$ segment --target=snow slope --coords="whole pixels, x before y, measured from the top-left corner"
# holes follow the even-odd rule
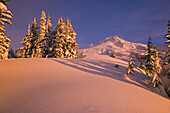
[[[128,76],[123,75],[127,65],[127,62],[118,59],[114,59],[105,55],[91,54],[86,57],[79,59],[44,59],[39,58],[31,59],[12,59],[0,61],[0,113],[169,113],[170,109],[170,100],[153,92],[156,92],[143,80],[151,78],[144,75],[137,71],[135,71],[134,76],[126,77]],[[119,68],[114,67],[116,64],[120,65]]]

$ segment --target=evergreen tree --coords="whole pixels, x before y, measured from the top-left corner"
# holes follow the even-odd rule
[[[41,19],[40,24],[40,25],[39,29],[37,42],[36,46],[36,50],[35,57],[40,58],[44,57],[45,55],[44,48],[45,50],[45,40],[44,39],[46,31],[46,15],[44,11],[42,11],[40,21]]]
[[[154,56],[154,52],[151,40],[151,37],[149,36],[147,48],[148,48],[148,50],[145,60],[146,58],[146,65],[145,63],[146,68],[146,72],[150,77],[153,73],[155,68],[154,65],[154,60],[155,62]]]
[[[166,57],[164,57],[168,59],[168,61],[167,70],[166,68],[168,78],[170,78],[170,20],[169,19],[168,26],[168,34],[164,37],[168,39],[167,40],[165,43],[169,44],[168,46],[168,50],[166,52]]]
[[[67,18],[66,33],[66,39],[65,40],[66,44],[64,45],[67,47],[63,47],[67,49],[65,52],[65,49],[63,49],[65,54],[64,53],[66,59],[67,58],[76,58],[77,57],[76,54],[77,56],[76,52],[77,54],[76,49],[78,48],[78,44],[76,42],[76,37],[77,35],[73,29],[73,28],[71,24],[71,20],[70,22],[69,18]]]
[[[37,30],[38,28],[37,24],[38,24],[36,20],[36,19],[35,17],[32,23],[32,26],[29,25],[28,27],[27,34],[22,40],[23,41],[19,43],[23,45],[24,45],[24,46],[18,49],[17,50],[17,56],[21,58],[27,58],[32,57],[30,58],[37,57],[35,53],[36,53],[37,47],[38,41],[37,43],[38,39],[38,34]]]
[[[146,71],[146,69],[145,64],[143,60],[139,61],[141,62],[140,67],[142,70]]]
[[[170,21],[169,19],[168,26],[168,34],[164,37],[168,39],[167,40],[165,43],[169,44],[168,47],[168,49],[166,53],[166,56],[168,60],[168,63],[170,63]]]
[[[8,58],[17,58],[17,57],[14,50],[12,48],[10,49],[9,50]]]
[[[47,22],[46,27],[46,34],[51,35],[52,31],[52,26],[50,14],[49,13]]]
[[[55,32],[57,32],[53,35],[55,35],[53,38],[52,44],[52,48],[50,52],[49,57],[62,58],[64,58],[63,44],[66,42],[64,42],[65,32],[65,24],[62,18],[61,17],[58,21],[57,28],[56,26]]]
[[[149,36],[148,40],[147,49],[148,49],[147,53],[151,53],[151,50],[153,47],[151,40],[151,36]]]
[[[44,47],[45,56],[43,57],[48,57],[50,52],[50,50],[52,47],[53,36],[52,31],[52,27],[51,18],[49,14],[48,16],[48,21],[47,19],[46,29],[45,42],[45,49]]]
[[[113,50],[110,56],[111,57],[116,58],[117,60],[117,55],[116,55],[114,50]]]
[[[38,23],[36,19],[35,17],[32,23],[31,29],[32,37],[33,37],[37,40],[38,32],[37,33],[38,25],[37,27]],[[37,38],[35,38],[35,37],[36,37]]]
[[[31,52],[32,50],[31,54],[31,58],[36,57],[36,53],[35,55],[36,51],[37,48],[36,47],[38,43],[37,41],[38,37],[38,31],[37,33],[38,25],[37,27],[38,23],[36,20],[36,19],[35,17],[32,23],[31,30]]]
[[[6,6],[7,2],[7,0],[1,0],[0,3],[0,58],[1,60],[6,59],[8,58],[8,54],[10,42],[11,40],[6,36],[4,32],[5,32],[5,27],[4,25],[5,23],[12,24],[10,20],[8,19],[12,19],[13,15],[7,8]]]
[[[132,52],[131,55],[130,59],[128,63],[128,66],[125,73],[128,75],[131,75],[129,74],[133,75],[134,69],[135,66],[136,68],[136,65],[134,61],[135,61],[134,52]]]
[[[154,68],[155,68],[153,72],[153,74],[151,78],[151,85],[152,83],[154,87],[158,87],[159,89],[159,85],[162,85],[162,82],[161,84],[160,79],[162,68],[160,64],[160,59],[158,57],[158,51],[155,50],[154,53],[154,59],[155,57],[154,64]]]
[[[23,41],[19,43],[25,46],[20,48],[17,50],[17,56],[21,58],[27,58],[31,57],[32,52],[31,47],[32,46],[31,41],[32,40],[31,37],[31,28],[29,23],[28,27],[27,34],[22,40]]]

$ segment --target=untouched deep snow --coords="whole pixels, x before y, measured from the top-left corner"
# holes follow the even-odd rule
[[[37,58],[33,59],[11,59],[3,61],[0,61],[0,113],[169,113],[170,109],[170,100],[156,93],[155,93],[154,89],[149,86],[144,80],[150,78],[142,74],[136,70],[133,76],[128,77],[128,76],[123,75],[127,65],[127,62],[118,59],[114,59],[105,55],[100,55],[95,54],[79,59],[50,59],[46,58],[46,59]],[[120,65],[119,68],[115,68],[116,63]]]
[[[76,59],[38,58],[12,59],[0,61],[0,113],[170,113],[170,101],[166,97],[163,91],[159,92],[158,90],[151,87],[147,82],[151,78],[143,74],[139,70],[135,70],[134,76],[130,76],[124,75],[128,63],[125,61],[120,59],[128,59],[131,51],[138,53],[144,52],[146,48],[146,45],[138,43],[134,43],[128,42],[115,36],[116,37],[109,37],[102,41],[98,45],[85,49],[84,50],[84,57]],[[114,49],[119,59],[112,58],[107,55]],[[119,64],[119,68],[114,67]],[[160,49],[163,47],[159,47]]]

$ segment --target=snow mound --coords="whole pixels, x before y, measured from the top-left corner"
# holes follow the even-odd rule
[[[112,52],[114,50],[117,56],[122,59],[126,59],[126,60],[128,59],[130,54],[132,53],[130,52],[140,53],[144,53],[146,50],[147,46],[144,44],[138,43],[134,43],[126,41],[122,39],[117,36],[111,36],[113,37],[108,37],[104,40],[100,41],[97,45],[84,49],[84,54],[92,54],[96,53],[102,55],[110,55]]]

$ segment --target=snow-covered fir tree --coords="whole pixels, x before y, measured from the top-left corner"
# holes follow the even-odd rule
[[[131,55],[130,60],[129,58],[128,66],[125,72],[127,75],[133,75],[134,69],[136,66],[135,61],[134,52],[132,52]]]
[[[145,64],[143,60],[139,61],[141,62],[140,67],[143,71],[147,71],[146,70]]]
[[[43,57],[48,57],[48,56],[50,52],[51,47],[52,49],[52,43],[53,39],[52,28],[51,18],[49,14],[48,16],[48,20],[47,21],[46,28],[45,41],[45,49],[44,47],[45,56]]]
[[[17,56],[20,58],[27,58],[31,57],[32,52],[31,47],[32,46],[31,41],[32,40],[31,35],[31,28],[29,23],[28,27],[27,34],[22,40],[20,43],[21,44],[24,46],[20,48],[17,50]]]
[[[117,59],[117,55],[116,55],[114,50],[113,50],[110,56],[110,57],[115,58]]]
[[[44,48],[45,49],[46,48],[45,45],[45,39],[44,41],[46,30],[46,15],[44,11],[42,11],[40,21],[41,19],[39,29],[37,42],[36,46],[36,50],[35,57],[40,58],[47,56],[45,54]]]
[[[48,56],[48,57],[63,58],[64,58],[63,43],[65,43],[63,38],[65,37],[65,24],[62,18],[61,17],[58,21],[57,27],[56,27],[54,32],[55,32],[52,43],[52,48]]]
[[[52,32],[52,26],[50,14],[49,13],[47,22],[46,27],[46,33],[49,34],[47,33],[51,34]]]
[[[1,60],[6,59],[8,58],[8,54],[10,42],[11,40],[6,36],[4,32],[5,32],[5,27],[4,25],[5,23],[12,24],[10,20],[8,20],[13,18],[13,15],[10,10],[8,10],[6,6],[7,2],[7,0],[1,0],[0,3],[0,58]]]
[[[76,58],[77,57],[76,54],[76,49],[78,48],[78,44],[76,42],[76,37],[77,35],[73,29],[72,25],[71,24],[71,20],[70,22],[69,18],[67,18],[66,33],[66,40],[65,38],[66,45],[63,46],[65,46],[63,50],[64,50],[65,59],[66,58]],[[65,49],[66,47],[66,51]]]
[[[147,75],[151,76],[153,73],[155,68],[154,65],[155,58],[154,57],[154,52],[151,40],[151,37],[149,36],[147,47],[148,49],[147,54],[145,60],[146,58],[146,65],[145,63],[146,71]]]
[[[168,63],[170,63],[170,20],[169,19],[168,26],[168,34],[164,37],[168,39],[167,40],[165,43],[169,44],[168,46],[168,50],[166,52],[166,58],[168,59]]]
[[[140,55],[137,57],[139,62],[140,62],[140,67],[138,68],[142,69],[146,74],[146,69],[144,59],[145,61],[145,55],[138,54]]]
[[[17,57],[23,58],[27,58],[31,57],[32,58],[37,57],[35,53],[36,53],[38,41],[37,38],[38,40],[38,31],[37,33],[38,26],[37,26],[38,24],[36,20],[36,18],[34,18],[34,19],[31,26],[29,24],[28,27],[27,34],[22,40],[20,43],[21,44],[24,46],[18,49],[17,50]]]
[[[152,83],[154,87],[158,87],[159,89],[159,85],[162,85],[162,82],[161,84],[160,79],[162,68],[160,64],[160,59],[158,58],[158,54],[159,52],[155,50],[154,53],[154,59],[155,57],[154,62],[154,68],[155,68],[152,75],[151,79],[151,83]]]
[[[168,60],[168,65],[166,67],[166,75],[164,76],[167,76],[170,80],[170,21],[169,19],[168,26],[168,34],[164,37],[168,39],[167,40],[165,43],[169,44],[168,47],[167,51],[166,52],[166,57]],[[170,87],[170,86],[169,85],[169,87]],[[169,92],[170,94],[170,91]],[[169,94],[169,96],[170,96],[170,95]]]
[[[60,18],[57,25],[56,32],[53,42],[53,46],[51,51],[49,57],[64,58],[75,58],[77,57],[77,53],[76,50],[78,46],[78,44],[76,42],[76,34],[72,27],[71,23],[69,19],[67,19],[67,23],[61,18]]]
[[[162,65],[161,78],[164,89],[170,98],[170,71],[169,67],[170,69],[170,64],[169,64],[166,66],[162,64],[161,67]]]
[[[31,44],[31,52],[32,50],[31,54],[31,58],[36,57],[36,53],[35,55],[36,52],[36,49],[38,42],[37,43],[38,35],[38,30],[37,32],[38,27],[38,23],[36,19],[35,17],[32,23],[31,30],[31,39],[32,37]]]

